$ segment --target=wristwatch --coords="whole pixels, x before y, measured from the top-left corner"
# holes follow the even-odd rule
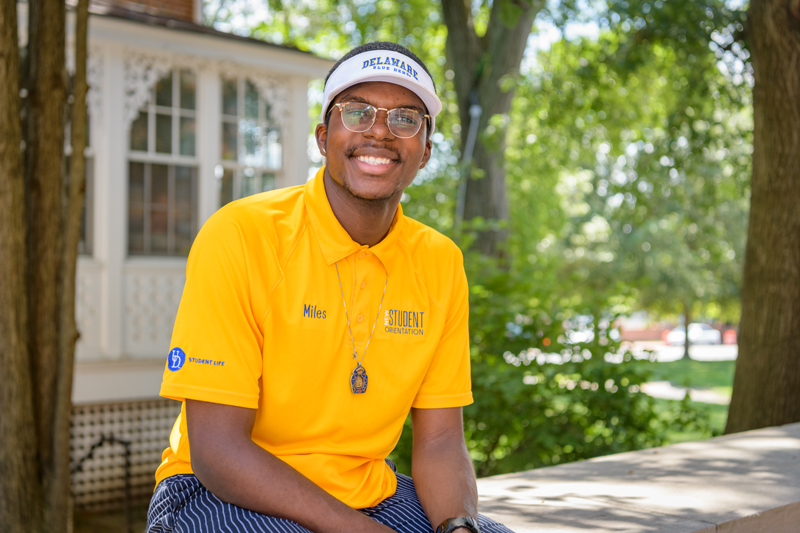
[[[464,528],[473,533],[481,533],[478,527],[478,523],[473,517],[455,517],[453,518],[449,518],[443,521],[436,529],[436,533],[450,533],[459,528]]]

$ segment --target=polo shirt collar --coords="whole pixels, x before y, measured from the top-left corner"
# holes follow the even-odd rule
[[[326,192],[323,178],[325,167],[323,166],[317,173],[315,177],[305,185],[304,203],[311,223],[318,240],[324,259],[329,266],[361,249],[366,248],[376,256],[384,266],[390,275],[399,253],[399,239],[403,228],[404,216],[400,205],[386,237],[373,247],[365,247],[354,241],[339,222],[332,210]]]

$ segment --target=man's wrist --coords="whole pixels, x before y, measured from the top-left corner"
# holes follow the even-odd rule
[[[436,529],[436,533],[462,533],[466,532],[473,533],[479,533],[478,522],[473,518],[469,516],[463,516],[459,517],[455,517],[444,520]]]

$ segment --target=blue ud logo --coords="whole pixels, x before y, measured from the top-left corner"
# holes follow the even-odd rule
[[[168,366],[169,370],[174,372],[178,370],[182,367],[185,362],[186,358],[185,352],[181,349],[176,347],[171,350],[168,357]]]

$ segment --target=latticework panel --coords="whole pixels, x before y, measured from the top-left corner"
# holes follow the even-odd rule
[[[168,445],[170,431],[180,411],[180,403],[171,400],[160,399],[154,400],[75,406],[72,411],[71,432],[71,464],[75,467],[104,436],[130,442],[130,505],[146,502],[150,499],[154,486],[154,473],[161,461],[161,454]],[[91,458],[84,461],[81,468],[73,473],[71,480],[75,508],[96,511],[119,509],[125,503],[125,446],[116,442],[106,442],[94,450]]]

